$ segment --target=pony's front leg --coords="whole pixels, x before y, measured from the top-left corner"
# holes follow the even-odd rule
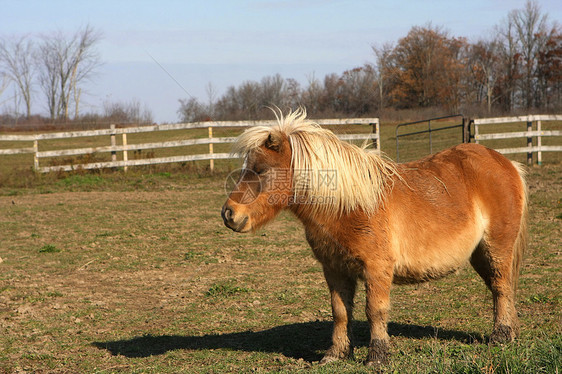
[[[353,301],[356,289],[357,279],[346,274],[328,269],[324,266],[324,274],[330,290],[332,310],[334,322],[332,340],[332,344],[319,364],[324,364],[341,359],[353,358],[353,347],[351,339],[351,328],[353,308]]]
[[[389,354],[389,338],[387,328],[388,313],[390,305],[390,290],[392,282],[392,270],[385,271],[382,267],[373,268],[374,273],[367,272],[365,281],[366,291],[366,313],[370,329],[370,341],[367,358],[365,364],[371,366],[376,366],[387,362]]]

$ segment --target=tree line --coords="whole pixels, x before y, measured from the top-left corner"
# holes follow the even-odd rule
[[[96,77],[97,71],[102,62],[96,48],[101,38],[101,33],[89,24],[78,29],[72,34],[66,34],[59,31],[50,35],[34,36],[27,35],[0,39],[0,104],[12,104],[13,111],[0,115],[0,123],[16,123],[21,122],[36,123],[67,123],[72,120],[81,124],[95,126],[109,122],[116,123],[153,123],[152,112],[146,106],[142,107],[139,101],[134,99],[127,102],[115,101],[104,101],[99,112],[81,113],[81,100],[85,84]],[[32,114],[32,105],[41,99],[48,111],[48,118]],[[2,99],[2,94],[11,84],[13,88],[11,97]],[[42,94],[37,96],[37,87]]]
[[[6,89],[8,81],[15,85],[14,94],[12,98],[16,112],[19,112],[18,107],[23,106],[22,115],[28,118],[32,115],[31,110],[34,99],[34,87],[38,86],[43,94],[44,100],[51,120],[68,120],[72,114],[78,118],[83,83],[94,75],[96,68],[100,66],[101,61],[95,47],[100,39],[100,34],[88,24],[69,37],[61,32],[48,36],[42,36],[37,39],[26,35],[8,40],[0,40],[0,75],[3,83],[0,87]]]
[[[396,42],[372,46],[374,61],[338,74],[328,74],[321,79],[311,76],[305,84],[278,74],[228,87],[219,97],[210,82],[207,88],[207,102],[193,97],[179,100],[178,114],[181,121],[256,119],[270,118],[269,105],[284,108],[306,107],[310,115],[318,117],[347,116],[367,116],[384,117],[395,111],[435,108],[443,112],[462,112],[467,115],[517,112],[522,111],[559,111],[562,107],[562,32],[559,24],[550,21],[534,0],[528,0],[524,8],[511,11],[494,29],[490,36],[471,42],[463,37],[454,37],[441,27],[430,24],[412,27],[408,33]],[[97,124],[108,120],[116,122],[152,123],[152,114],[148,108],[141,108],[137,101],[112,103],[105,102],[101,113],[81,113],[81,101],[86,81],[94,79],[102,62],[96,48],[102,34],[87,24],[70,36],[61,32],[43,36],[26,36],[0,39],[0,105],[12,104],[13,113],[0,115],[0,122],[16,122],[20,116],[32,121],[32,106],[42,100],[51,122],[65,123],[71,119]],[[11,84],[13,96],[1,95]],[[33,117],[45,121],[39,115]]]
[[[196,98],[181,99],[178,113],[182,121],[241,119],[260,119],[270,115],[265,108],[272,105],[293,108],[300,105],[305,106],[310,114],[319,117],[338,115],[353,116],[380,116],[390,110],[429,108],[440,108],[445,111],[489,114],[534,110],[553,111],[562,109],[562,32],[557,22],[550,22],[535,1],[528,1],[524,8],[511,11],[503,21],[494,27],[493,35],[470,43],[465,37],[453,37],[440,27],[431,25],[412,27],[406,36],[396,42],[373,47],[374,62],[337,74],[326,75],[322,80],[311,77],[305,86],[293,79],[285,79],[279,75],[265,77],[259,81],[247,81],[237,86],[231,86],[217,100],[211,85],[208,89],[209,100],[205,103]]]

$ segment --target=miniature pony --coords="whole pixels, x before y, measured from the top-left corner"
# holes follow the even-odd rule
[[[306,238],[322,267],[330,291],[334,324],[331,346],[321,360],[322,364],[353,356],[350,332],[354,296],[358,280],[363,280],[366,290],[366,313],[370,329],[370,341],[366,365],[377,365],[386,361],[389,353],[389,339],[387,327],[391,285],[422,282],[442,277],[455,271],[469,261],[493,294],[494,314],[494,328],[490,338],[493,342],[508,342],[516,337],[519,329],[515,303],[515,296],[521,258],[526,246],[527,216],[526,184],[522,167],[493,150],[477,144],[462,144],[414,162],[398,164],[378,154],[339,140],[333,133],[308,120],[304,108],[285,115],[277,114],[278,124],[271,127],[259,126],[248,129],[237,140],[233,151],[245,158],[245,169],[221,211],[225,225],[237,232],[253,232],[272,219],[283,209],[292,211],[305,227]]]

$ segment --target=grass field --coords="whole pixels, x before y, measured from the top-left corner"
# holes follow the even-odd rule
[[[358,291],[355,316],[356,359],[321,367],[316,363],[330,344],[331,308],[320,265],[314,260],[299,223],[287,213],[255,235],[241,235],[224,228],[219,210],[225,199],[224,182],[232,164],[224,164],[220,172],[211,175],[202,164],[167,168],[138,168],[126,174],[121,171],[37,176],[22,168],[0,177],[0,373],[190,373],[255,372],[358,373],[367,371],[361,362],[367,354],[368,332],[364,310],[364,289]],[[467,268],[442,280],[419,285],[393,287],[389,332],[391,336],[391,362],[380,370],[389,373],[559,373],[562,368],[562,163],[550,161],[541,167],[530,167],[530,246],[524,260],[517,303],[522,326],[520,339],[510,345],[495,346],[485,343],[492,327],[492,303],[490,293],[472,269]]]

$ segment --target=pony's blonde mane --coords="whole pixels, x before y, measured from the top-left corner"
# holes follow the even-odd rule
[[[287,137],[291,146],[294,196],[295,201],[309,204],[310,213],[329,214],[337,216],[360,208],[368,214],[374,213],[384,199],[386,192],[391,185],[390,178],[397,173],[395,164],[375,153],[366,151],[358,146],[339,140],[334,133],[307,119],[305,110],[302,108],[283,116],[280,111],[276,114],[277,124],[273,126],[256,126],[245,131],[237,140],[232,151],[245,158],[251,152],[263,145],[270,135],[280,137]]]

